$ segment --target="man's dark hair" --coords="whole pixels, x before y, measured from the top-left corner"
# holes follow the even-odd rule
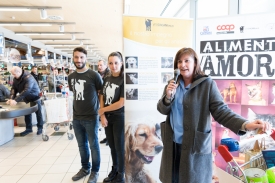
[[[34,68],[37,68],[37,66],[32,66],[32,70]]]
[[[82,52],[83,53],[87,56],[87,52],[86,49],[85,49],[82,47],[76,47],[73,51],[73,56],[74,54],[74,53],[78,51],[78,52]]]

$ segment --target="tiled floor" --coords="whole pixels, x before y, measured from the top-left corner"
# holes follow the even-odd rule
[[[34,132],[24,137],[16,137],[12,140],[4,145],[0,146],[0,183],[69,183],[74,182],[71,178],[73,175],[77,173],[81,166],[77,143],[75,138],[69,141],[66,133],[62,136],[50,136],[54,131],[52,127],[48,127],[47,132],[49,139],[48,141],[43,141],[41,136],[36,136],[36,127],[33,127]],[[104,144],[100,144],[101,164],[98,182],[102,182],[110,170],[112,165],[109,147]],[[24,131],[25,127],[15,127],[15,134]],[[99,132],[99,140],[105,139],[105,134],[103,130]],[[88,176],[85,177],[85,178],[75,182],[87,182]],[[66,127],[60,127],[60,132],[66,132]]]

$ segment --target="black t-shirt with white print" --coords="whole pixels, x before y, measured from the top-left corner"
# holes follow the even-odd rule
[[[102,80],[100,75],[96,72],[92,70],[88,69],[88,70],[82,73],[76,71],[76,72],[71,73],[68,77],[69,89],[74,92],[73,111],[73,119],[80,120],[92,120],[98,113],[99,106],[98,91],[100,91],[102,87]]]
[[[101,91],[100,94],[103,95],[104,107],[108,106],[120,100],[120,98],[124,98],[124,76],[121,76],[115,77],[111,75],[109,76],[107,76],[104,80],[103,86]],[[122,108],[112,111],[105,112],[108,114],[109,113],[124,113],[124,105]]]

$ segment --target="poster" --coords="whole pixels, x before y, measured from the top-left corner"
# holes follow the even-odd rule
[[[233,111],[249,120],[254,120],[257,118],[270,123],[273,128],[275,127],[275,36],[274,32],[275,28],[274,13],[264,14],[243,15],[204,19],[197,20],[196,29],[196,50],[199,56],[201,66],[204,72],[212,77],[216,82],[221,94],[228,105]],[[218,152],[217,148],[220,144],[221,139],[230,137],[238,140],[240,145],[240,151],[232,152],[233,157],[241,166],[245,161],[245,152],[253,148],[255,141],[255,132],[250,132],[243,136],[238,136],[212,119],[213,146],[212,147],[215,164],[225,171],[227,164]],[[274,140],[266,136],[265,139],[266,148],[274,146]]]
[[[161,157],[163,146],[160,135],[160,123],[164,121],[166,116],[160,114],[157,110],[157,103],[162,95],[164,87],[173,76],[174,69],[173,68],[174,57],[177,51],[184,47],[190,47],[192,43],[192,35],[193,21],[191,20],[145,17],[123,16],[123,23],[124,48],[125,82],[125,120],[126,124],[125,129],[125,158],[126,182],[159,182],[159,172]]]

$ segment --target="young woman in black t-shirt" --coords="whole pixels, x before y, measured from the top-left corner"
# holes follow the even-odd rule
[[[105,183],[113,182],[120,183],[124,183],[124,170],[125,172],[124,163],[124,79],[123,58],[120,52],[112,52],[108,57],[108,65],[111,71],[111,75],[106,77],[100,94],[100,108],[98,112],[100,116],[101,122],[103,127],[105,127],[105,133],[111,150],[111,154],[113,163],[112,169],[108,176],[102,181]]]

